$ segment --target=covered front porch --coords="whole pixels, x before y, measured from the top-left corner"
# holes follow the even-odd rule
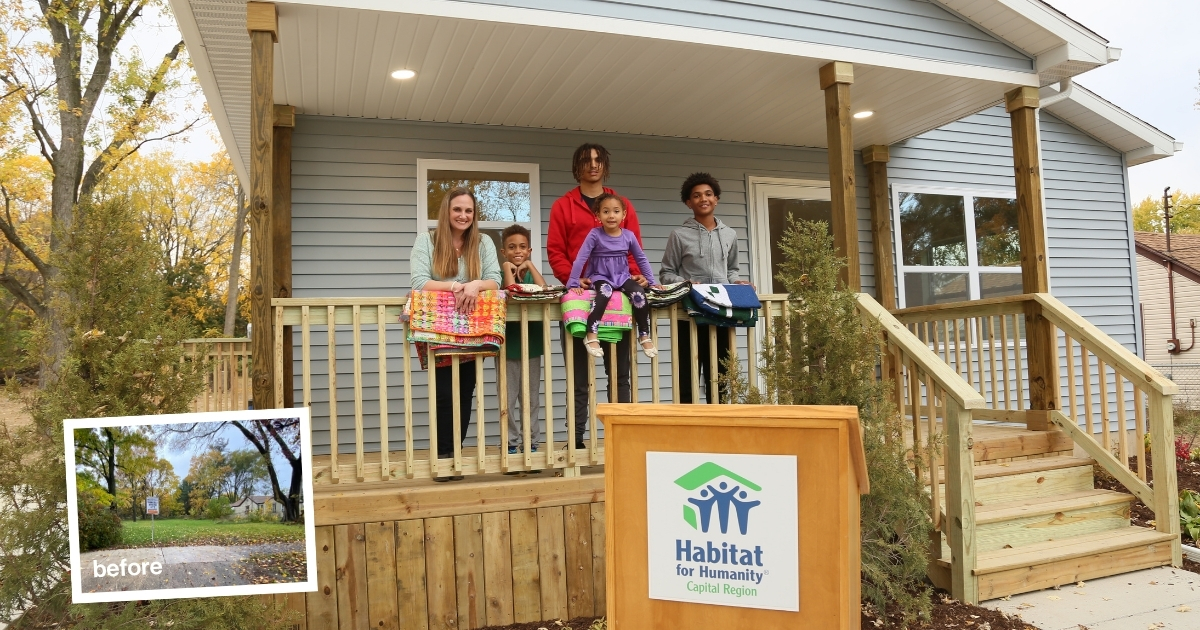
[[[904,53],[682,26],[623,29],[625,23],[591,19],[587,30],[537,11],[444,3],[322,5],[251,3],[221,17],[244,20],[250,35],[219,31],[214,14],[186,11],[180,27],[206,42],[211,56],[196,60],[206,94],[229,105],[213,111],[251,194],[253,399],[259,407],[311,406],[321,591],[307,597],[309,623],[320,627],[411,618],[464,627],[603,610],[603,493],[604,435],[593,409],[584,449],[574,445],[573,389],[553,326],[544,327],[546,355],[541,389],[522,392],[524,403],[541,396],[546,439],[536,453],[529,448],[532,417],[519,418],[525,451],[509,454],[506,388],[492,358],[459,365],[478,379],[476,422],[448,459],[430,458],[427,446],[436,438],[431,389],[398,318],[408,289],[407,248],[429,221],[431,181],[473,173],[504,173],[530,200],[516,221],[528,223],[539,245],[551,200],[572,185],[561,147],[597,136],[629,156],[617,186],[637,203],[652,260],[681,218],[670,186],[691,168],[712,170],[730,184],[722,200],[742,243],[744,277],[755,279],[763,302],[759,327],[732,331],[732,346],[754,382],[762,343],[792,304],[772,290],[770,199],[806,202],[830,224],[837,252],[848,261],[844,284],[859,294],[859,313],[882,328],[880,376],[894,382],[896,402],[911,430],[913,471],[928,480],[931,519],[939,529],[929,575],[957,598],[971,601],[1158,564],[1180,564],[1171,416],[1174,385],[1051,294],[1038,110],[1050,84],[1097,63],[1093,49],[1063,40],[1035,57],[988,45],[957,61],[914,49]],[[1020,279],[1007,297],[899,309],[895,217],[888,170],[897,144],[999,104],[1008,120]],[[653,314],[659,358],[632,357],[633,401],[678,401],[680,355],[669,341],[698,330],[680,308]],[[1131,528],[1116,496],[1087,494],[1095,462],[1156,512],[1156,531]],[[509,322],[557,321],[558,304],[523,304],[508,311]],[[1045,478],[1064,479],[1077,502],[1059,506]],[[592,402],[611,385],[593,364],[587,376]],[[251,68],[248,90],[232,81],[239,61]],[[464,474],[466,482],[434,486],[430,476]],[[386,78],[396,68],[417,72],[410,84]],[[1013,475],[1024,494],[993,492]],[[1148,485],[1146,435],[1158,480]]]

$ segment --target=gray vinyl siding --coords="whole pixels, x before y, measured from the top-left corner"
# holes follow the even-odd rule
[[[1135,271],[1131,248],[1123,164],[1120,153],[1048,113],[1041,113],[1043,175],[1052,294],[1135,353],[1137,348],[1136,307],[1134,300]],[[890,184],[1007,189],[1015,189],[1009,117],[1001,107],[995,107],[892,147],[889,168]]]
[[[1030,72],[1034,68],[1029,57],[967,21],[927,0],[761,0],[754,2],[723,0],[644,0],[636,3],[610,0],[474,0],[479,4],[547,10],[589,16],[626,19],[665,25],[681,26],[905,55],[919,58]],[[582,19],[580,28],[587,28]]]
[[[717,215],[737,232],[742,278],[750,278],[746,185],[749,176],[827,180],[828,166],[825,150],[670,138],[430,123],[298,116],[293,138],[293,292],[296,297],[401,297],[410,290],[409,255],[416,233],[417,158],[536,163],[540,166],[542,235],[547,233],[550,208],[556,199],[575,186],[569,164],[574,148],[584,142],[601,142],[612,153],[613,171],[608,184],[630,199],[638,213],[645,250],[657,273],[669,233],[691,215],[679,199],[679,186],[689,173],[706,170],[719,179],[723,189]],[[354,412],[352,332],[347,325],[338,329],[338,403],[340,452],[353,452]],[[314,453],[328,453],[328,377],[324,332],[314,328],[312,362]],[[364,440],[368,451],[378,450],[378,413],[377,338],[372,324],[363,329]],[[388,331],[389,440],[392,451],[403,449],[402,347],[398,325]],[[864,285],[871,291],[871,235],[864,174],[859,167],[859,233]],[[565,376],[558,344],[558,326],[552,326],[556,440],[565,438]],[[413,360],[413,397],[417,448],[425,448],[427,399],[426,375]],[[496,443],[499,434],[492,360],[486,362],[485,384],[489,443]],[[650,400],[649,364],[644,359],[639,368],[640,400]],[[662,326],[663,382],[670,383],[668,331]],[[602,372],[598,372],[598,391],[606,388]],[[549,265],[543,260],[542,269],[550,279]],[[743,334],[739,356],[746,357]],[[298,366],[294,387],[301,385]],[[299,347],[293,352],[299,366]]]

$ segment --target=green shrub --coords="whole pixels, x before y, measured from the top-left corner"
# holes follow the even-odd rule
[[[253,510],[244,515],[242,518],[245,522],[256,523],[274,523],[279,522],[279,518],[269,509],[264,508],[259,510]]]
[[[1200,541],[1200,494],[1190,489],[1185,489],[1180,492],[1179,507],[1180,522],[1182,531],[1195,541]]]
[[[79,535],[81,552],[112,547],[122,544],[122,527],[121,520],[115,510],[89,499],[85,499],[78,504]]]
[[[729,359],[724,384],[733,401],[754,404],[809,405],[852,405],[858,407],[871,490],[861,498],[862,596],[881,610],[898,610],[907,626],[916,618],[928,616],[931,602],[926,573],[932,525],[928,515],[928,498],[923,484],[909,469],[903,422],[889,398],[892,383],[876,378],[880,360],[879,329],[863,321],[857,310],[857,295],[840,285],[838,277],[846,262],[834,255],[834,246],[825,224],[793,220],[780,240],[784,258],[778,275],[788,289],[789,319],[772,326],[774,338],[764,340],[761,368],[766,390],[747,382],[736,359]]]
[[[228,498],[223,496],[209,499],[205,506],[204,517],[211,520],[217,520],[231,516],[233,512]]]

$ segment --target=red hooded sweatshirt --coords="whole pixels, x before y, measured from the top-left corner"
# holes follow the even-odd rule
[[[554,276],[565,286],[569,278],[572,266],[584,240],[592,229],[602,226],[582,197],[580,187],[575,187],[554,202],[551,211],[547,239],[547,250],[549,262]],[[626,217],[621,227],[633,232],[640,246],[641,242],[640,228],[634,206],[627,198],[621,197],[626,209]],[[629,259],[631,274],[638,275],[642,273],[631,255]],[[604,193],[617,194],[612,189],[605,187]]]

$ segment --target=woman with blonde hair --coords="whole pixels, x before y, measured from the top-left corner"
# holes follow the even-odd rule
[[[449,191],[441,202],[435,232],[418,234],[412,250],[410,261],[412,290],[454,292],[456,309],[464,313],[473,310],[480,291],[499,289],[502,277],[495,247],[490,238],[482,234],[476,219],[476,198],[468,188],[459,187]],[[439,458],[453,457],[453,415],[454,395],[451,366],[434,367],[436,381],[437,453]],[[472,402],[476,385],[474,369],[460,369],[457,405],[460,411],[460,436],[465,436],[470,423]],[[446,481],[463,477],[435,477],[435,481]],[[466,362],[474,359],[468,356],[461,360]]]

